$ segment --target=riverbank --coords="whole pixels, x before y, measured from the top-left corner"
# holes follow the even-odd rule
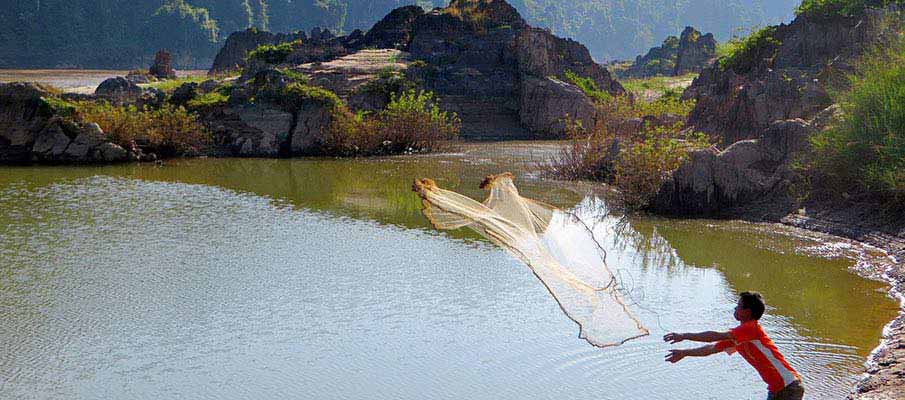
[[[890,296],[899,300],[901,307],[899,316],[887,325],[880,345],[872,352],[867,361],[867,370],[864,376],[853,389],[850,399],[905,399],[905,226],[901,220],[893,221],[878,218],[867,210],[853,207],[843,208],[835,208],[819,205],[798,213],[792,213],[780,219],[779,223],[850,239],[876,247],[886,252],[889,256],[889,262],[885,264],[866,266],[856,266],[853,270],[862,276],[887,282],[890,286]]]

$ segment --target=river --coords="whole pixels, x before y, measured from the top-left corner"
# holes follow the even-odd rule
[[[420,200],[410,190],[412,179],[431,176],[442,186],[482,199],[478,184],[484,175],[511,170],[523,195],[583,213],[603,213],[607,203],[585,185],[539,180],[535,163],[557,149],[556,143],[468,143],[447,154],[368,159],[198,159],[99,167],[0,167],[0,399],[234,399],[257,398],[362,399],[629,399],[763,399],[766,386],[739,356],[718,355],[668,364],[662,359],[670,347],[660,339],[666,332],[731,328],[737,291],[760,290],[769,304],[762,324],[794,367],[804,375],[809,399],[843,398],[863,370],[864,359],[879,342],[883,325],[896,316],[899,305],[885,294],[885,285],[851,274],[853,259],[870,260],[871,251],[781,227],[730,221],[629,218],[616,235],[613,217],[602,218],[598,231],[610,263],[623,279],[625,295],[652,335],[617,347],[599,349],[578,338],[578,327],[565,316],[529,269],[468,231],[435,232],[420,214]]]

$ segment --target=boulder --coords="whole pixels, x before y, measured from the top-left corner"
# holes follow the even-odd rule
[[[44,129],[52,113],[43,98],[51,94],[38,84],[30,83],[15,82],[11,83],[0,84],[0,163],[26,163],[31,161],[31,153],[35,140],[35,135]]]
[[[568,83],[552,78],[538,78],[530,77],[522,80],[520,114],[521,123],[534,132],[538,132],[540,137],[549,138],[563,138],[566,134],[566,118],[569,118],[588,129],[593,129],[596,119],[596,108],[590,99],[577,87]]]
[[[147,84],[158,80],[156,77],[145,72],[133,70],[128,73],[125,78],[131,82],[137,84]]]
[[[172,56],[168,52],[161,50],[156,53],[154,62],[149,69],[149,75],[153,76],[158,79],[173,79],[177,78],[175,69],[172,66]]]
[[[35,141],[32,150],[34,161],[43,161],[52,162],[59,161],[70,144],[72,140],[65,132],[62,122],[58,117],[48,122],[48,123],[35,137]]]
[[[260,104],[230,107],[217,114],[207,116],[206,121],[218,137],[218,141],[226,145],[231,154],[244,157],[275,157],[280,155],[282,145],[289,139],[293,121],[293,114]]]
[[[661,186],[651,205],[651,209],[660,213],[686,215],[713,215],[757,201],[769,201],[773,199],[783,199],[788,196],[786,189],[792,176],[791,164],[795,154],[805,149],[808,144],[808,139],[815,130],[811,125],[800,119],[775,122],[760,138],[739,141],[722,151],[711,149],[692,151],[687,159]]]
[[[183,84],[176,88],[171,96],[168,101],[172,104],[178,106],[185,106],[190,100],[194,99],[198,95],[197,91],[199,84],[194,82],[188,82]]]
[[[136,101],[136,107],[139,109],[150,109],[154,110],[162,107],[166,99],[166,94],[161,90],[154,88],[146,88]]]
[[[129,160],[129,153],[119,145],[110,142],[106,142],[97,146],[94,150],[93,158],[98,161],[108,163],[115,163],[127,161]]]
[[[220,82],[217,81],[217,80],[210,79],[203,81],[198,87],[198,88],[202,93],[206,93],[211,92],[218,88],[220,86]]]
[[[93,150],[104,142],[105,136],[99,125],[95,123],[89,123],[81,127],[80,131],[66,149],[62,156],[62,160],[74,162],[83,162],[96,161],[88,156],[93,155]]]
[[[95,96],[105,99],[115,104],[123,104],[135,102],[141,95],[143,90],[136,84],[123,77],[115,77],[104,80],[95,90]]]

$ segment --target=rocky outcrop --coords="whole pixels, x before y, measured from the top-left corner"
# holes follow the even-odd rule
[[[675,69],[672,73],[673,76],[678,76],[690,73],[699,73],[712,62],[716,54],[717,42],[711,32],[703,35],[692,27],[686,27],[683,31],[680,36],[677,55],[675,65]]]
[[[98,125],[93,123],[81,124],[69,120],[59,115],[51,102],[53,95],[39,85],[28,83],[0,84],[0,163],[75,163],[120,162],[136,157],[121,147],[108,141],[105,134]]]
[[[149,69],[148,74],[158,79],[176,79],[176,72],[172,65],[172,56],[168,52],[161,50],[156,53],[154,61]]]
[[[562,134],[563,117],[577,117],[591,125],[595,116],[589,101],[580,90],[560,80],[567,71],[592,79],[602,89],[614,95],[624,94],[624,90],[603,67],[594,62],[586,48],[575,41],[559,38],[544,30],[530,27],[513,7],[501,0],[475,2],[462,0],[451,2],[449,7],[428,12],[413,6],[396,9],[379,22],[367,33],[335,37],[322,30],[312,31],[309,38],[293,45],[291,53],[281,65],[266,64],[267,60],[248,66],[239,81],[248,82],[263,71],[286,68],[309,77],[310,83],[332,90],[355,109],[375,111],[386,104],[387,93],[362,92],[357,90],[381,78],[381,70],[405,71],[406,78],[437,95],[442,110],[456,113],[462,121],[462,136],[477,138],[510,138],[557,137]],[[379,48],[363,50],[366,46]],[[241,36],[234,36],[236,44]]]
[[[889,10],[869,10],[861,16],[821,18],[800,15],[791,24],[768,28],[765,32],[772,40],[738,57],[738,62],[722,66],[717,62],[704,70],[682,96],[687,99],[695,99],[697,104],[689,116],[688,124],[716,138],[725,146],[740,140],[758,137],[768,129],[773,121],[798,118],[809,119],[833,103],[826,90],[829,82],[851,71],[851,64],[864,50],[882,41],[884,17],[899,9],[891,5]]]
[[[711,33],[704,35],[690,26],[684,29],[679,38],[669,35],[660,46],[652,48],[643,56],[638,56],[632,65],[619,75],[626,78],[644,78],[656,76],[677,76],[689,73],[699,73],[715,58],[717,42]]]
[[[684,215],[717,215],[726,213],[732,209],[756,201],[770,201],[787,197],[787,186],[792,176],[790,164],[793,155],[806,147],[813,128],[808,122],[797,119],[775,122],[760,138],[739,141],[722,151],[713,148],[691,152],[688,159],[664,182],[651,205],[651,209],[660,213]]]
[[[543,132],[552,137],[565,137],[566,131],[566,122],[563,116],[567,116],[576,122],[581,123],[582,127],[590,128],[594,126],[597,116],[596,108],[590,99],[577,87],[553,78],[540,78],[530,77],[522,80],[520,111],[520,120],[529,130],[537,132]]]
[[[261,45],[268,44],[276,44],[298,40],[303,40],[307,38],[305,32],[301,31],[286,34],[280,33],[272,33],[264,31],[260,31],[255,28],[250,28],[243,31],[232,33],[227,39],[224,45],[215,57],[213,64],[208,73],[212,75],[240,70],[246,66],[246,54]]]

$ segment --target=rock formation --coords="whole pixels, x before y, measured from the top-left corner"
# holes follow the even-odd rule
[[[172,56],[168,52],[161,50],[156,53],[154,62],[153,63],[149,70],[149,75],[153,76],[158,79],[176,79],[176,74],[175,70],[172,66]]]
[[[668,36],[661,45],[650,49],[646,55],[637,57],[634,63],[620,75],[627,78],[643,78],[657,76],[677,76],[689,73],[697,73],[702,71],[712,60],[715,56],[717,43],[712,33],[704,35],[690,26],[684,29],[679,38],[672,36]]]
[[[121,104],[133,102],[142,95],[143,91],[141,87],[129,80],[123,77],[115,77],[104,80],[95,90],[95,96],[105,99],[115,104]]]
[[[105,163],[120,162],[138,157],[119,146],[108,141],[98,125],[93,123],[79,124],[62,117],[47,99],[52,97],[51,93],[41,86],[30,83],[9,83],[0,85],[0,163],[29,163],[33,162],[48,163]]]
[[[689,125],[716,138],[725,146],[740,140],[759,137],[770,127],[773,121],[800,118],[809,119],[833,103],[826,90],[830,81],[851,70],[850,63],[873,44],[879,43],[882,33],[883,19],[887,12],[883,10],[868,10],[863,16],[819,18],[800,15],[792,23],[769,28],[765,32],[772,37],[772,41],[739,58],[751,61],[724,68],[718,62],[705,69],[686,91],[682,97],[697,100],[688,120]]]
[[[244,31],[236,32],[232,33],[227,39],[224,45],[215,57],[213,64],[209,71],[210,75],[240,70],[246,66],[245,58],[247,53],[264,44],[276,44],[298,40],[303,40],[307,38],[306,34],[301,31],[287,34],[277,33],[276,34],[264,31],[260,31],[254,28],[249,28]]]

